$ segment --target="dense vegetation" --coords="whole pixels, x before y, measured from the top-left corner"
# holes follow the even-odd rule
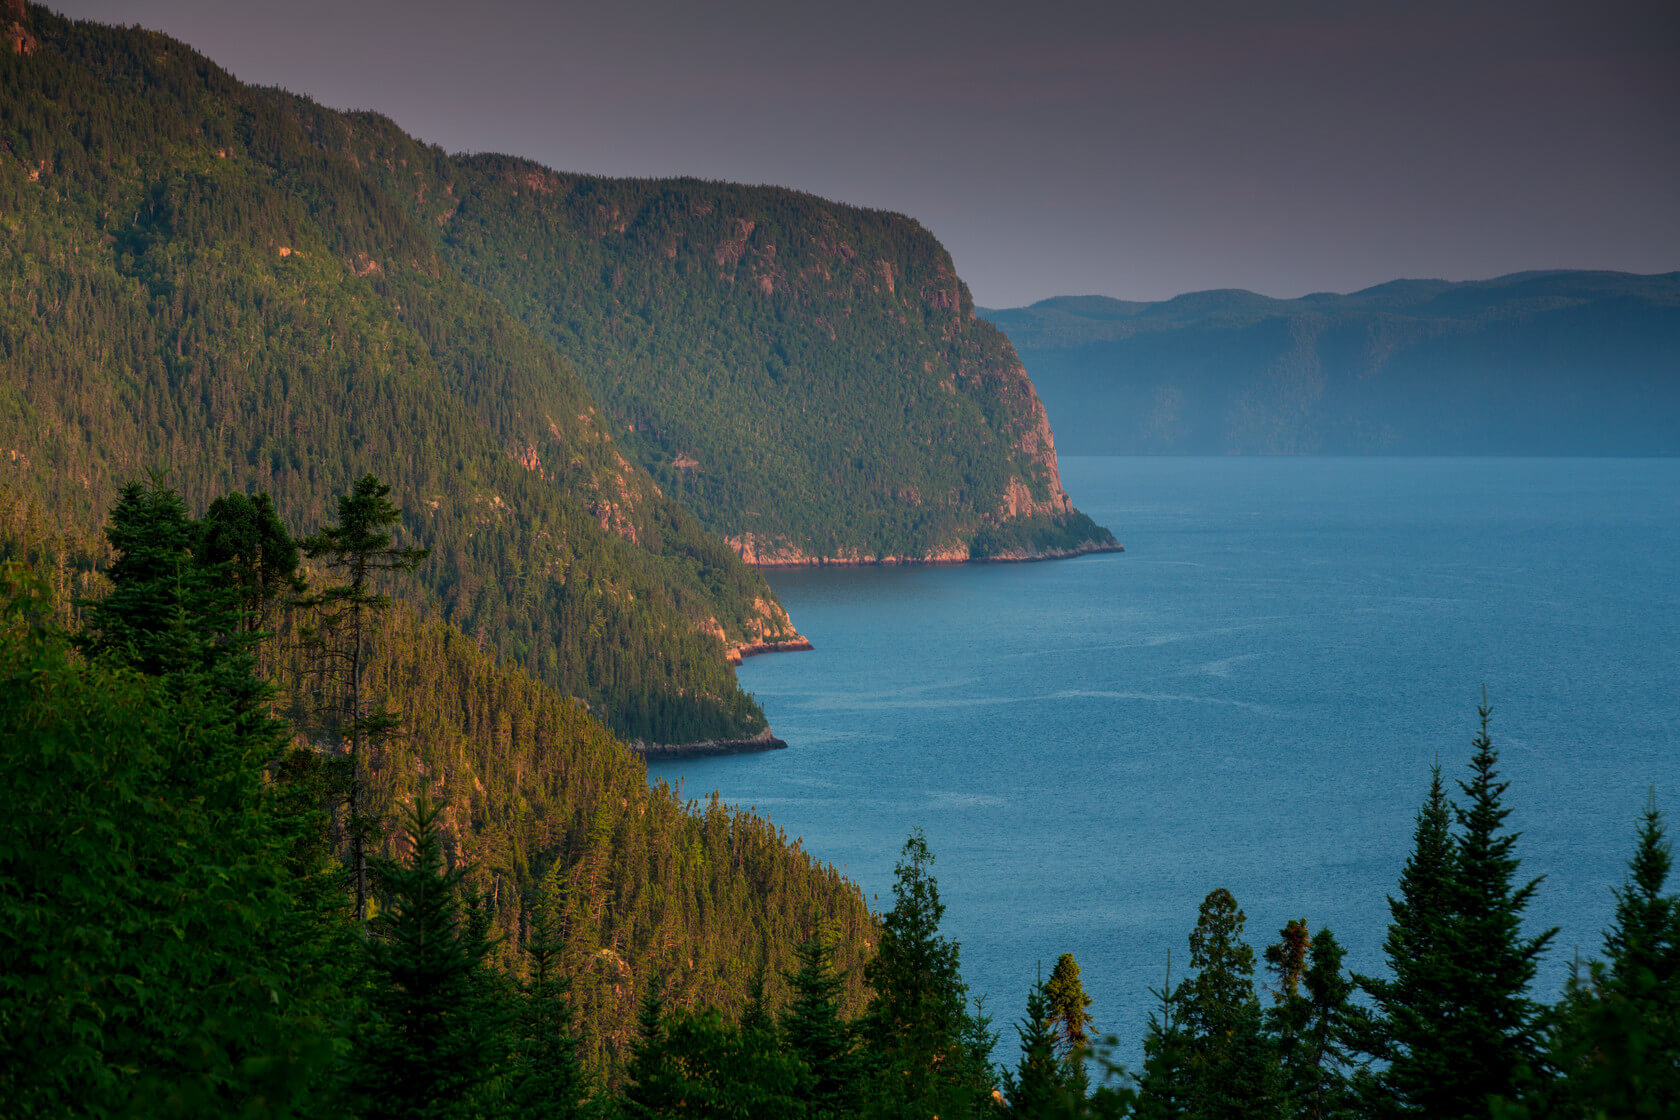
[[[163,35],[68,22],[32,6],[0,57],[0,464],[14,492],[35,498],[68,528],[91,537],[124,479],[159,466],[196,506],[225,490],[267,491],[289,524],[316,526],[352,480],[372,470],[390,483],[429,559],[405,597],[441,613],[563,692],[584,698],[621,733],[668,742],[754,734],[765,726],[761,712],[736,686],[720,643],[792,637],[791,626],[762,580],[620,455],[590,397],[552,347],[453,272],[422,227],[349,159],[317,148],[294,112]]]
[[[1347,295],[1319,294],[1283,301],[1244,291],[1198,292],[1153,304],[1090,297],[1056,298],[1023,308],[982,313],[1011,334],[1045,402],[1064,450],[1080,454],[1357,454],[1676,455],[1680,445],[1680,273],[1652,276],[1599,272],[1536,272],[1477,282],[1397,281]]]
[[[1084,548],[1113,544],[1108,532],[1070,514],[1043,410],[1006,337],[979,319],[946,251],[921,226],[903,216],[839,205],[793,191],[690,180],[614,180],[567,174],[503,156],[452,157],[414,141],[382,116],[338,113],[276,93],[275,100],[327,150],[357,163],[434,238],[438,255],[568,359],[598,400],[626,451],[710,529],[779,558],[960,556],[976,533],[1027,513],[1041,515],[1013,529],[1025,552],[1037,550],[1040,530]]]
[[[780,998],[800,944],[822,933],[851,977],[835,991],[840,1007],[862,1006],[861,961],[876,929],[858,890],[755,814],[686,801],[663,784],[650,790],[644,765],[577,703],[487,655],[458,629],[372,596],[354,710],[344,702],[353,682],[344,660],[319,654],[347,634],[326,624],[347,581],[318,571],[309,590],[277,580],[272,606],[250,609],[251,575],[297,549],[282,525],[267,560],[251,547],[228,547],[227,496],[196,522],[176,492],[155,483],[125,487],[107,531],[117,559],[87,583],[110,591],[73,612],[51,596],[56,574],[31,520],[0,533],[0,555],[36,555],[38,564],[7,567],[4,772],[27,806],[0,847],[6,916],[5,970],[25,1001],[84,975],[119,987],[123,970],[188,968],[192,947],[162,952],[153,942],[231,902],[244,920],[267,927],[297,920],[296,944],[273,946],[242,926],[216,927],[284,974],[329,966],[275,958],[293,952],[346,953],[336,938],[357,911],[333,852],[354,876],[359,814],[373,865],[402,850],[402,807],[423,796],[438,801],[437,838],[459,867],[493,950],[487,960],[518,976],[537,905],[563,939],[550,964],[569,978],[569,1013],[579,1058],[598,1071],[622,1065],[634,1037],[638,993],[658,975],[673,1006],[742,1007],[755,975],[767,976],[767,998]],[[171,917],[170,893],[148,898],[149,882],[173,883],[204,915]],[[63,1031],[93,1013],[68,992]],[[276,1011],[291,1017],[349,1015],[345,1007]],[[73,820],[78,841],[56,845],[49,836]],[[124,1013],[150,1021],[149,994]],[[50,964],[30,946],[58,945]],[[388,904],[375,888],[369,914]],[[274,631],[247,625],[266,614]]]
[[[364,604],[381,625],[356,643],[380,655],[345,708],[346,678],[312,653],[344,635],[319,621],[346,582],[297,586],[287,535],[256,501],[228,494],[195,522],[176,492],[156,482],[126,486],[110,517],[109,593],[69,611],[51,599],[51,578],[12,560],[0,572],[0,770],[14,809],[0,823],[0,1094],[10,1115],[804,1117],[1644,1117],[1680,1110],[1680,898],[1667,888],[1672,859],[1660,812],[1647,805],[1601,958],[1578,966],[1560,1002],[1547,1006],[1529,989],[1552,932],[1526,933],[1522,915],[1540,882],[1523,880],[1484,705],[1467,776],[1450,799],[1438,766],[1420,811],[1385,943],[1386,977],[1349,975],[1333,932],[1291,920],[1262,955],[1270,981],[1261,989],[1238,901],[1224,888],[1208,894],[1189,939],[1189,976],[1159,992],[1138,1071],[1114,1065],[1071,956],[1035,985],[1016,1027],[1020,1057],[1006,1069],[990,1064],[998,1033],[969,999],[924,840],[913,833],[898,865],[892,907],[875,923],[852,888],[751,815],[679,804],[573,703],[484,658],[458,630],[417,624],[376,594]],[[322,538],[356,542],[369,557],[401,555],[388,535],[351,531],[381,522],[377,480],[363,480]],[[370,903],[355,904],[355,825],[346,791],[359,781],[373,848]],[[11,553],[52,552],[15,534]],[[282,618],[276,633],[253,627],[267,612]]]

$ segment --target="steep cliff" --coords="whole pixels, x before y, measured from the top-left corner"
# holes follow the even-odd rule
[[[686,180],[614,180],[560,173],[523,160],[498,156],[453,157],[419,144],[378,115],[337,113],[277,94],[320,146],[363,168],[432,235],[438,255],[566,357],[599,400],[627,454],[751,563],[864,562],[869,559],[952,561],[982,557],[976,539],[1007,524],[1023,554],[1114,547],[1113,536],[1075,513],[1061,485],[1048,417],[1007,337],[974,314],[972,300],[942,245],[909,217],[840,205],[788,190]]]

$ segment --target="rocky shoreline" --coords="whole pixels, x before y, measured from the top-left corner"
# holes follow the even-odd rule
[[[878,557],[866,555],[862,556],[815,557],[802,554],[776,554],[747,560],[749,566],[759,569],[784,569],[830,567],[901,566],[952,566],[964,564],[1025,563],[1069,558],[1096,553],[1124,552],[1124,545],[1090,542],[1071,549],[1036,550],[1031,552],[1009,552],[983,557],[972,557],[964,551],[915,557],[892,556]],[[786,648],[808,648],[808,643],[804,646],[788,643]],[[774,648],[754,652],[775,652]]]
[[[815,648],[808,639],[801,635],[789,640],[745,643],[729,647],[725,651],[726,659],[733,665],[739,665],[745,658],[770,653],[810,651]]]
[[[647,761],[666,761],[720,756],[786,749],[789,744],[772,735],[768,727],[751,738],[711,740],[682,744],[667,744],[647,743],[639,740],[628,743],[629,749]]]

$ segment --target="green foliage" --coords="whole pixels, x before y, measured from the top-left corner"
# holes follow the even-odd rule
[[[692,180],[612,180],[562,173],[505,156],[443,157],[371,113],[345,117],[305,105],[313,130],[338,152],[355,155],[424,229],[437,229],[437,254],[573,363],[637,462],[713,531],[815,556],[919,556],[958,547],[1004,519],[1012,485],[1024,488],[1042,512],[1067,513],[1039,403],[1006,337],[979,319],[947,253],[923,227],[902,216],[844,206],[792,191]],[[1071,519],[1061,528],[1073,546],[1113,542],[1104,530]]]
[[[879,947],[863,972],[874,993],[860,1026],[873,1072],[871,1111],[884,1116],[942,1115],[966,1117],[984,1106],[991,1092],[989,1055],[994,1037],[967,1005],[967,989],[960,976],[959,946],[938,933],[944,909],[931,868],[933,856],[918,829],[908,837],[895,870],[894,907],[882,917]]]
[[[791,627],[762,580],[622,458],[587,393],[554,349],[439,260],[430,231],[384,193],[357,158],[322,151],[309,105],[244,86],[180,44],[152,33],[68,21],[35,7],[26,16],[38,50],[0,55],[0,362],[0,432],[18,497],[54,514],[54,531],[92,535],[124,482],[146,465],[166,463],[185,498],[198,509],[229,490],[267,493],[284,522],[310,527],[331,517],[338,497],[371,469],[392,486],[392,499],[411,511],[410,533],[433,554],[401,596],[413,606],[429,605],[564,693],[583,697],[622,733],[667,742],[752,735],[765,725],[760,710],[737,688],[714,631],[734,642],[791,636]]]
[[[159,622],[180,647],[137,638],[91,660],[76,660],[36,589],[9,569],[0,614],[0,775],[13,807],[0,824],[0,1020],[0,1093],[9,1115],[307,1115],[312,1092],[328,1072],[349,1005],[344,997],[344,926],[328,892],[310,889],[318,867],[297,860],[297,841],[310,822],[293,814],[283,785],[265,783],[262,770],[281,740],[265,714],[250,710],[251,688],[237,688],[238,656],[206,663],[196,621],[179,613]],[[168,492],[138,491],[127,509],[122,587],[134,614],[106,613],[106,634],[135,637],[135,620],[166,594],[140,594],[135,582],[174,584],[172,567],[146,547],[179,528]],[[158,515],[157,533],[138,523],[141,508]],[[168,676],[139,672],[127,662],[170,669]]]
[[[787,976],[790,998],[777,1024],[789,1053],[800,1060],[808,1074],[799,1097],[811,1117],[848,1117],[860,1111],[864,1065],[853,1028],[842,1018],[846,982],[834,969],[835,948],[819,936],[802,943],[797,950],[799,969]]]
[[[479,1116],[509,1061],[511,1041],[510,1004],[500,993],[487,961],[492,948],[483,922],[460,899],[464,868],[446,866],[438,819],[440,810],[422,797],[405,814],[404,830],[409,847],[408,859],[373,861],[385,905],[367,943],[372,1018],[359,1032],[346,1095],[358,1114],[372,1120]]]
[[[1279,981],[1267,1019],[1277,1043],[1285,1090],[1296,1116],[1311,1120],[1356,1116],[1348,1072],[1350,1065],[1349,1047],[1360,1019],[1351,999],[1356,983],[1342,971],[1344,951],[1327,927],[1309,937],[1305,919],[1289,922],[1281,932],[1281,940],[1266,950],[1267,964]]]
[[[1025,1017],[1016,1024],[1021,1054],[1015,1071],[1005,1074],[1003,1092],[1007,1099],[1009,1115],[1027,1120],[1050,1120],[1079,1116],[1084,1099],[1083,1085],[1075,1085],[1074,1070],[1058,1052],[1058,1024],[1046,981],[1040,981],[1029,991]]]

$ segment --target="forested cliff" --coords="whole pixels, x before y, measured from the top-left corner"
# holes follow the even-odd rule
[[[589,700],[620,733],[668,742],[754,734],[765,726],[761,712],[736,686],[724,646],[794,638],[793,628],[764,582],[618,451],[607,424],[562,357],[440,258],[429,234],[348,159],[320,149],[274,96],[245,87],[187,48],[159,34],[68,22],[40,8],[25,9],[0,67],[0,343],[0,467],[10,488],[39,496],[67,526],[91,534],[123,482],[162,466],[194,505],[225,489],[268,490],[291,523],[309,529],[353,478],[371,470],[393,484],[418,541],[432,551],[411,599],[503,650],[556,688]]]

